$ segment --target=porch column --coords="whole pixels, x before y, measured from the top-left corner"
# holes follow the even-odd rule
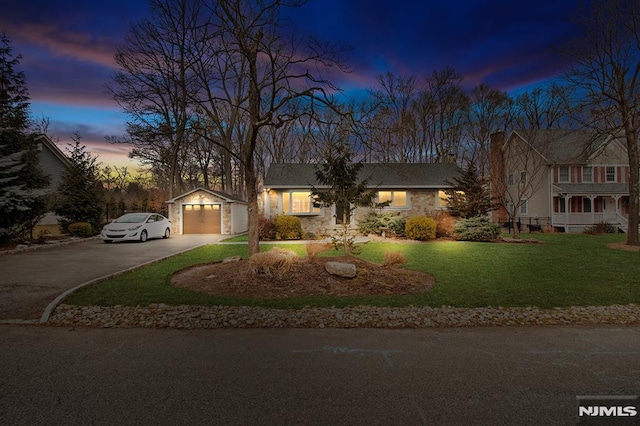
[[[616,217],[615,215],[616,224],[619,224],[619,216],[621,216],[619,205],[619,201],[621,197],[620,195],[613,195],[612,197],[614,198],[615,202],[615,211]]]
[[[591,194],[588,198],[590,199],[591,217],[591,224],[595,224],[595,200],[596,196],[592,195]]]
[[[564,199],[565,203],[565,232],[568,233],[569,231],[569,221],[570,203],[570,199],[573,197],[570,195],[566,195]]]

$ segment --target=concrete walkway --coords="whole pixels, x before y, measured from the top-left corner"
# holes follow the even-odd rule
[[[165,239],[150,240],[145,243],[131,242],[124,242],[107,245],[97,238],[63,246],[0,256],[0,321],[6,323],[36,322],[54,299],[66,291],[84,283],[204,245],[216,242],[227,236],[215,235],[181,235]]]

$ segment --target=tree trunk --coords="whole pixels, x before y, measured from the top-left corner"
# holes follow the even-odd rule
[[[256,186],[257,181],[252,162],[247,165],[245,162],[245,185],[248,201],[248,246],[249,256],[257,253],[260,251],[259,242],[259,220],[258,197]]]
[[[626,135],[629,164],[629,197],[628,220],[627,238],[626,245],[636,246],[640,245],[638,234],[639,218],[639,180],[640,166],[638,144],[635,123],[632,123],[631,120],[625,120],[625,131]]]

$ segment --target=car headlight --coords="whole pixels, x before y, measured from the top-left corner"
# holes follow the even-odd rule
[[[138,229],[143,225],[140,225],[126,229],[129,231],[133,231]]]

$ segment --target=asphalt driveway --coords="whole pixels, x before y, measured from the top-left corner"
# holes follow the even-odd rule
[[[49,303],[66,291],[86,282],[103,277],[152,261],[203,245],[218,241],[223,237],[219,235],[182,235],[172,237],[166,240],[160,239],[149,240],[145,243],[124,242],[107,245],[100,240],[94,239],[78,243],[28,252],[0,256],[0,321],[15,320],[33,321],[39,319]]]

